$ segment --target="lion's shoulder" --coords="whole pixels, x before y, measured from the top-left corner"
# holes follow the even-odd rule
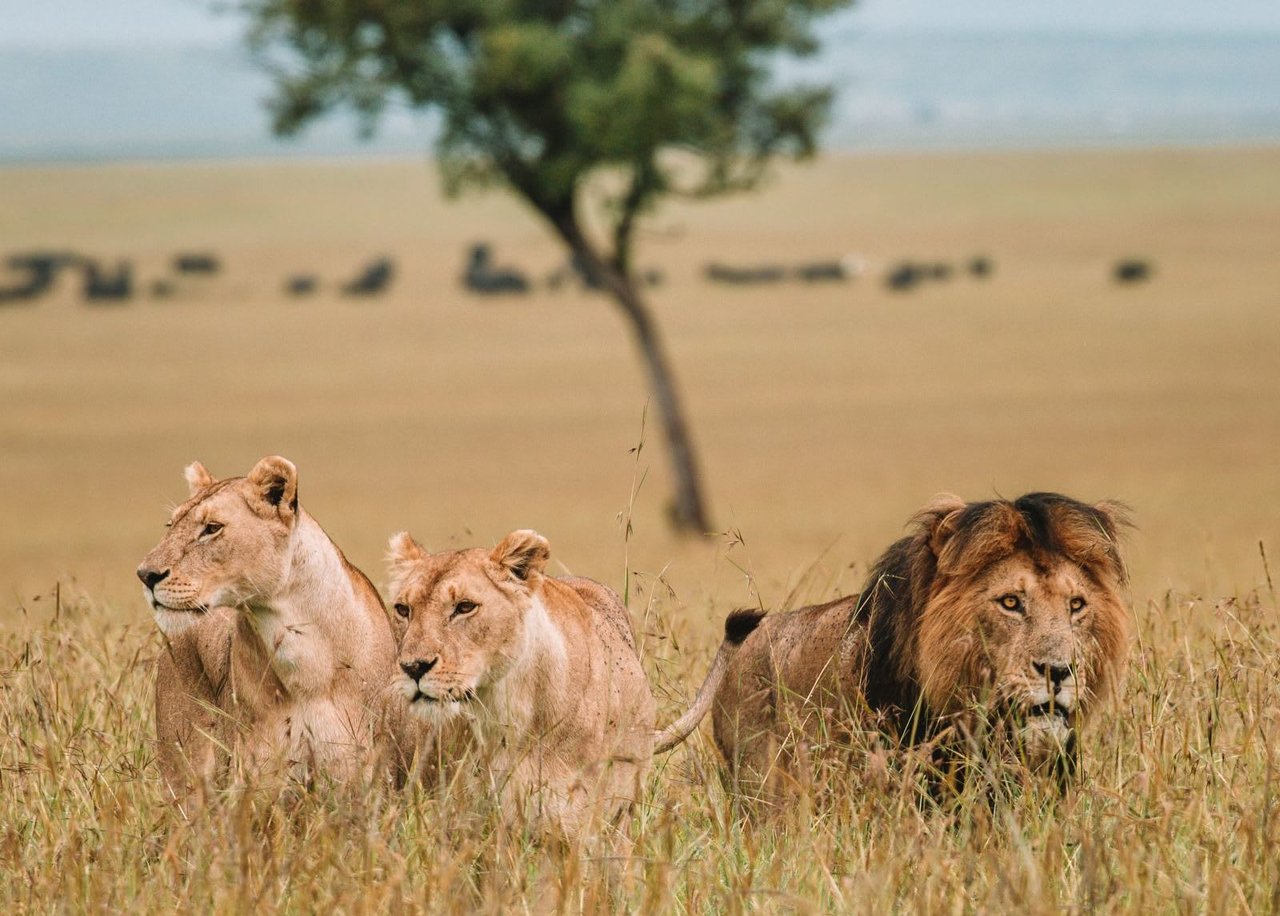
[[[548,581],[557,583],[585,604],[598,628],[619,639],[634,652],[636,648],[636,638],[632,620],[616,591],[609,587],[592,579],[580,577],[560,577]]]
[[[863,629],[858,614],[858,595],[851,595],[785,612],[768,614],[743,642],[731,664],[732,670],[769,680],[777,677],[785,690],[807,695],[816,684],[848,673],[844,660],[848,653],[847,647]]]
[[[859,595],[853,594],[817,604],[810,605],[780,613],[770,613],[763,618],[756,632],[749,639],[766,640],[777,646],[790,646],[794,643],[797,648],[810,643],[816,637],[820,639],[841,634],[846,630],[851,620],[855,618]]]

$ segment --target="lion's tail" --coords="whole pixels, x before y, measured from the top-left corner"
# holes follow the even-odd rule
[[[706,677],[698,690],[692,705],[680,718],[663,730],[655,732],[653,754],[658,754],[667,752],[685,740],[695,729],[710,709],[716,693],[723,679],[730,660],[739,647],[756,628],[766,613],[762,610],[750,608],[734,611],[725,619],[724,637]]]

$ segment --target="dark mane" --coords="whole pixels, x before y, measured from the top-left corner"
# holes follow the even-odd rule
[[[923,714],[915,657],[915,638],[922,610],[941,581],[973,576],[1007,556],[1024,553],[1043,566],[1062,558],[1078,564],[1089,576],[1118,585],[1127,581],[1127,571],[1119,550],[1119,530],[1129,524],[1126,508],[1116,502],[1089,505],[1057,493],[1034,492],[1012,501],[1000,499],[965,504],[955,496],[941,499],[920,512],[913,521],[914,532],[892,544],[875,563],[863,584],[854,618],[867,621],[869,642],[865,694],[869,707],[893,715],[900,729],[909,727],[913,712]]]
[[[1120,582],[1127,581],[1127,571],[1119,551],[1119,530],[1129,524],[1127,509],[1117,503],[1086,504],[1057,493],[1036,491],[1011,501],[999,499],[968,504],[955,515],[942,520],[948,540],[943,556],[943,566],[952,559],[962,573],[974,565],[984,566],[1012,553],[1025,553],[1040,562],[1064,558],[1076,563],[1094,576],[1110,575]]]

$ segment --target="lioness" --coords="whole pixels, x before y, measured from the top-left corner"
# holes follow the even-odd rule
[[[1125,517],[1116,503],[1088,505],[1054,493],[1032,493],[1017,499],[969,503],[945,494],[915,516],[913,533],[890,546],[871,570],[860,594],[766,618],[731,659],[713,707],[714,734],[736,784],[749,795],[776,788],[770,776],[786,776],[794,767],[794,746],[787,743],[788,725],[799,721],[801,738],[830,723],[883,728],[905,742],[940,736],[949,725],[968,740],[1012,737],[1011,747],[1034,767],[1070,768],[1074,761],[1076,731],[1095,706],[1114,692],[1122,677],[1129,644],[1129,613],[1121,594],[1128,577],[1116,537]]]
[[[198,461],[185,468],[190,498],[172,513],[167,533],[136,570],[157,623],[168,640],[157,662],[155,708],[160,770],[177,796],[212,778],[232,758],[260,776],[270,767],[283,774],[349,778],[371,762],[370,750],[388,751],[389,729],[399,749],[413,740],[386,719],[388,708],[387,674],[395,665],[395,641],[383,603],[367,578],[353,566],[298,502],[296,466],[275,455],[261,459],[245,477],[215,480]]]
[[[492,756],[492,770],[505,818],[512,824],[523,818],[535,833],[572,841],[597,832],[599,827],[617,826],[633,804],[654,753],[669,750],[690,734],[707,711],[730,656],[762,616],[756,611],[737,611],[726,620],[725,639],[691,709],[662,733],[654,734],[655,704],[638,656],[631,618],[613,590],[586,578],[552,578],[544,574],[550,554],[547,540],[532,530],[518,530],[507,536],[496,548],[429,554],[405,532],[391,538],[389,558],[394,615],[400,647],[396,684],[408,709],[440,725],[466,713]]]

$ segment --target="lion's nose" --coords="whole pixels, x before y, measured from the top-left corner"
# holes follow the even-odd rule
[[[1051,662],[1033,662],[1033,667],[1040,678],[1051,682],[1056,693],[1062,683],[1073,675],[1072,666]]]
[[[152,589],[160,582],[167,578],[171,570],[158,571],[150,569],[145,566],[140,566],[135,573],[147,588]]]
[[[429,660],[419,659],[407,662],[401,662],[400,666],[406,675],[415,682],[432,669],[439,662],[439,656]]]

